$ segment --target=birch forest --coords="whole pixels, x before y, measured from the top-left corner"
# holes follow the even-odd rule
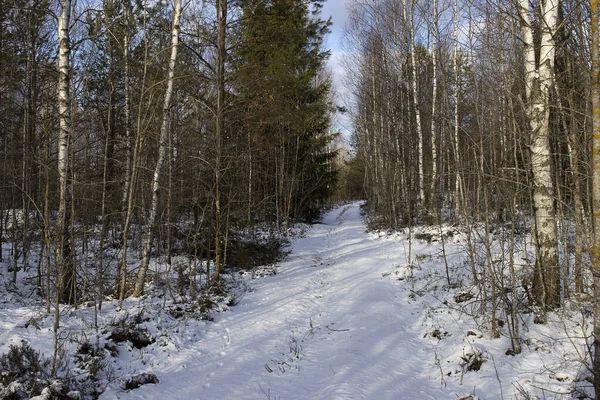
[[[66,316],[82,307],[94,310],[87,322],[100,338],[102,308],[109,305],[123,316],[132,302],[152,298],[189,317],[211,320],[210,312],[234,292],[235,276],[253,275],[284,260],[290,243],[334,205],[359,201],[369,232],[407,232],[408,266],[417,265],[419,256],[410,252],[413,241],[439,238],[445,266],[444,287],[454,289],[459,284],[446,257],[447,230],[464,232],[462,284],[477,296],[476,316],[487,336],[509,338],[508,357],[522,354],[525,315],[542,326],[568,308],[587,316],[590,328],[579,333],[586,347],[578,356],[591,377],[583,398],[600,398],[600,41],[598,0],[348,0],[341,66],[345,71],[343,87],[334,87],[326,41],[332,21],[321,12],[323,0],[97,0],[0,0],[0,292],[35,300],[39,312],[51,318],[52,348],[45,350],[48,377],[65,379]],[[51,398],[68,398],[64,390],[38,384],[27,391],[13,391],[9,352],[0,358],[0,398],[27,399],[46,391]],[[16,358],[36,359],[31,347],[10,347]],[[98,398],[104,389],[94,386],[80,398]],[[341,129],[335,122],[341,118],[351,121],[351,129]]]
[[[501,312],[512,313],[514,334],[518,338],[519,303],[525,298],[537,307],[538,321],[543,324],[547,311],[559,309],[572,299],[586,299],[595,303],[593,353],[600,354],[600,295],[598,278],[599,184],[599,118],[598,2],[558,0],[522,1],[393,1],[353,2],[346,40],[351,52],[348,63],[355,102],[353,142],[357,156],[350,164],[364,175],[364,190],[372,226],[394,230],[400,227],[451,222],[484,238],[469,237],[466,249],[474,283],[481,289],[492,335],[498,335],[497,316]],[[523,233],[531,236],[534,251],[524,261],[513,258]],[[600,356],[593,360],[596,393],[600,393]],[[521,342],[516,338],[511,351],[521,353]],[[503,242],[500,256],[493,250],[499,240]]]

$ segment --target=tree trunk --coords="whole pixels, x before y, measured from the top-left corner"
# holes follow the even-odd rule
[[[218,29],[218,49],[217,72],[217,98],[216,121],[216,139],[215,172],[215,239],[215,279],[219,279],[221,269],[222,251],[221,204],[221,195],[220,191],[221,179],[221,160],[222,142],[224,134],[225,124],[224,116],[225,86],[225,69],[226,47],[225,38],[226,34],[227,14],[227,0],[218,0],[216,6]]]
[[[406,10],[409,6],[409,0],[405,0],[404,16],[409,28],[409,35],[412,70],[411,76],[412,80],[412,100],[415,111],[416,125],[418,140],[418,165],[419,187],[419,200],[420,206],[424,206],[425,200],[424,163],[423,156],[423,141],[422,126],[420,108],[418,97],[418,82],[415,48],[414,15],[414,4],[413,0],[410,0],[410,14],[406,16]]]
[[[129,21],[129,7],[128,0],[124,1],[123,9],[124,19],[127,25],[123,39],[124,78],[124,92],[125,136],[124,138],[125,142],[126,158],[124,168],[124,180],[121,203],[121,207],[124,214],[127,212],[129,195],[131,188],[132,153],[131,142],[130,100],[129,79],[129,29],[128,25]]]
[[[591,18],[591,33],[592,41],[591,52],[592,74],[592,88],[591,92],[592,102],[592,175],[593,222],[594,238],[590,253],[592,264],[592,269],[594,280],[594,326],[593,330],[594,342],[593,366],[595,398],[600,400],[600,52],[599,48],[600,42],[599,33],[599,9],[598,11],[599,0],[592,0],[590,8]]]
[[[438,21],[439,17],[438,12],[438,0],[434,0],[433,11],[433,40],[431,54],[432,52],[432,67],[433,71],[432,92],[432,100],[431,131],[432,164],[432,166],[430,189],[430,202],[431,210],[435,210],[437,207],[436,182],[437,184],[437,146],[436,142],[437,130],[437,94],[438,90],[437,67],[438,25]]]
[[[59,298],[61,302],[71,303],[75,302],[75,270],[71,255],[70,236],[69,231],[71,192],[68,181],[69,149],[71,137],[71,131],[70,110],[71,106],[70,93],[70,70],[69,66],[70,56],[70,34],[71,0],[61,0],[61,11],[58,22],[58,37],[59,47],[58,68],[59,72],[58,77],[59,132],[58,141],[58,168],[59,190],[59,204],[58,213],[54,228],[55,260],[59,278],[58,283]]]
[[[147,11],[145,10],[142,18],[144,50],[143,67],[140,88],[135,136],[133,150],[131,148],[131,117],[130,108],[131,100],[129,83],[129,46],[130,34],[127,29],[124,39],[125,97],[125,118],[127,142],[127,154],[129,169],[126,168],[126,173],[123,192],[124,222],[123,221],[121,258],[117,266],[116,283],[115,287],[119,300],[120,309],[126,293],[127,275],[127,259],[129,232],[133,217],[135,189],[141,165],[142,146],[144,142],[142,116],[143,101],[146,91],[146,81],[149,62],[149,51],[147,21]],[[124,14],[126,21],[131,7],[126,0],[124,6]]]
[[[570,167],[573,184],[573,201],[575,225],[575,243],[574,266],[575,293],[584,293],[583,274],[583,254],[585,230],[583,197],[584,193],[581,186],[581,148],[578,137],[578,128],[575,104],[573,99],[574,95],[574,90],[569,88],[568,103],[571,123],[569,128],[568,137],[568,146]],[[570,71],[571,75],[574,72]]]
[[[552,309],[560,306],[560,270],[558,262],[558,245],[554,201],[554,188],[552,176],[552,161],[550,153],[549,128],[550,106],[549,94],[554,78],[554,66],[555,44],[553,36],[556,30],[558,18],[558,7],[557,0],[549,0],[540,4],[543,21],[541,25],[541,38],[539,46],[539,65],[536,65],[535,47],[529,12],[529,0],[520,0],[518,7],[520,17],[522,38],[524,45],[525,78],[527,101],[527,112],[531,133],[530,150],[533,187],[533,198],[536,253],[536,270],[534,276],[534,291],[537,300],[544,309]]]
[[[458,33],[459,29],[458,10],[458,5],[457,0],[454,0],[454,30],[453,35],[454,39],[453,50],[453,65],[455,85],[454,102],[454,137],[455,169],[455,193],[454,197],[455,201],[455,216],[457,220],[459,220],[461,211],[462,187],[461,167],[460,144],[459,140],[460,124],[459,106],[460,96],[460,70],[458,50]]]
[[[159,142],[158,157],[154,172],[152,184],[152,198],[149,217],[147,223],[147,231],[144,240],[142,251],[142,260],[139,269],[133,295],[136,297],[143,295],[146,276],[150,259],[153,235],[157,216],[160,191],[160,180],[162,173],[162,167],[165,161],[168,142],[170,111],[171,100],[173,89],[175,68],[179,36],[179,21],[181,13],[181,0],[175,0],[174,7],[173,21],[171,35],[171,53],[168,72],[167,85],[163,106],[162,122]]]

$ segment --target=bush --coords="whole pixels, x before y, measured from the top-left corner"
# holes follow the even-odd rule
[[[231,241],[228,250],[227,261],[230,266],[245,269],[251,269],[258,266],[271,265],[281,261],[287,254],[284,249],[286,242],[280,238],[266,238],[264,239],[258,239],[249,241],[240,239]]]
[[[0,383],[2,386],[0,389],[0,398],[5,399],[24,399],[40,394],[44,388],[48,386],[50,375],[49,370],[50,360],[46,359],[42,356],[27,343],[23,342],[20,346],[14,345],[10,345],[9,351],[0,357]]]
[[[133,376],[124,381],[123,389],[127,391],[132,390],[138,388],[143,385],[148,384],[159,384],[159,379],[155,374],[149,373],[141,373],[141,374]]]

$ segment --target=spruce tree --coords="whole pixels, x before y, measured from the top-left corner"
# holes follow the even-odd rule
[[[324,64],[329,54],[322,49],[324,35],[328,32],[330,22],[319,18],[320,0],[303,1],[297,0],[247,0],[242,3],[243,15],[240,25],[241,46],[234,60],[234,86],[245,111],[243,130],[247,132],[249,169],[255,171],[250,183],[248,196],[255,198],[256,212],[265,220],[281,223],[280,228],[285,229],[289,220],[313,220],[318,214],[319,208],[332,192],[335,181],[335,172],[329,167],[335,154],[327,149],[333,137],[329,132],[329,108],[328,97],[330,81],[323,77]]]

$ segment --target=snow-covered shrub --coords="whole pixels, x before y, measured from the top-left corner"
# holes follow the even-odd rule
[[[227,262],[229,266],[244,269],[251,269],[256,267],[275,264],[283,259],[287,254],[285,247],[288,244],[282,237],[269,236],[265,237],[259,237],[251,239],[242,237],[238,237],[230,241],[228,247]]]
[[[460,348],[456,348],[454,352],[447,357],[448,369],[447,376],[456,376],[462,381],[464,374],[473,371],[479,371],[486,360],[482,350],[473,344],[468,343],[464,343]]]
[[[105,353],[107,350],[99,347],[88,342],[83,342],[78,348],[77,353],[74,357],[78,369],[82,372],[86,373],[88,379],[92,381],[96,381],[100,379],[100,373],[106,368]]]
[[[5,399],[25,399],[40,394],[45,387],[49,384],[49,379],[50,375],[49,370],[50,360],[44,358],[39,352],[35,350],[26,342],[22,342],[20,346],[14,345],[10,345],[9,351],[0,357],[0,398]]]
[[[76,399],[96,399],[105,390],[108,383],[112,380],[113,370],[111,365],[107,360],[107,355],[112,353],[108,346],[101,347],[99,344],[93,344],[84,339],[79,345],[76,353],[73,357],[75,364],[75,368],[69,380],[69,387]]]
[[[127,315],[114,322],[112,325],[108,339],[116,343],[120,343],[128,341],[136,348],[140,349],[149,345],[155,342],[155,340],[147,329],[139,324],[141,324],[148,319],[144,317],[144,310],[142,309],[133,315]]]
[[[147,329],[138,327],[131,327],[126,326],[122,327],[115,327],[110,334],[109,339],[115,342],[119,343],[127,341],[131,342],[134,347],[140,349],[154,343],[154,338],[150,334]]]
[[[416,269],[420,269],[419,267],[411,264],[406,264],[408,265],[404,265],[396,267],[392,276],[393,279],[402,280],[408,279],[413,277],[415,268]]]
[[[159,384],[159,379],[155,374],[149,373],[142,373],[131,377],[125,380],[123,384],[123,390],[130,390],[138,388],[143,385],[148,384]]]

